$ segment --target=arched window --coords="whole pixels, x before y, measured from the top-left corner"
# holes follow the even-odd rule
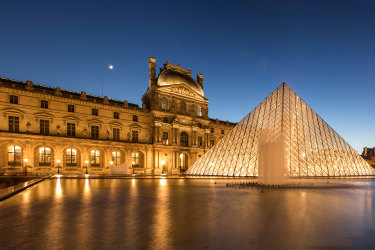
[[[40,148],[39,149],[39,166],[50,166],[51,164],[51,148],[47,147],[42,147]]]
[[[162,100],[162,109],[164,110],[168,110],[169,109],[168,100],[166,97],[163,97]]]
[[[187,148],[188,144],[188,134],[185,132],[181,132],[180,137],[180,145],[182,146],[186,146]]]
[[[70,148],[66,150],[66,166],[77,166],[77,150],[72,148]]]
[[[143,168],[143,154],[140,152],[132,152],[132,167],[135,168]]]
[[[197,116],[201,117],[202,115],[202,108],[199,104],[197,107]]]
[[[184,114],[186,113],[186,103],[183,101],[181,101],[180,106],[180,112]]]
[[[187,154],[183,153],[182,152],[179,156],[179,167],[180,171],[184,172],[185,171],[188,169],[188,158]]]
[[[22,150],[20,146],[19,146],[12,145],[8,147],[8,165],[21,165],[22,157]]]
[[[90,165],[93,166],[100,166],[100,151],[96,150],[91,150],[90,153]]]
[[[114,165],[118,165],[121,164],[121,153],[118,151],[113,151],[112,154],[112,161]]]

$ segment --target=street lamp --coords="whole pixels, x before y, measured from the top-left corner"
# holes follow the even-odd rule
[[[133,160],[132,164],[133,174],[134,176],[134,171],[135,163]]]
[[[24,163],[25,175],[27,175],[27,165],[28,159],[24,159]]]
[[[57,161],[58,167],[57,165],[58,172],[58,176],[60,173],[59,172],[60,166],[60,162],[62,161],[58,160]]]

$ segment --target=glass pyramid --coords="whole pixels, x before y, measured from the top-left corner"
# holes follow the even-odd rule
[[[282,84],[244,118],[224,137],[213,147],[201,157],[188,169],[187,174],[192,175],[237,176],[259,176],[259,164],[265,157],[270,159],[277,158],[277,162],[282,162],[279,166],[285,168],[285,173],[289,176],[295,177],[310,176],[349,176],[374,175],[375,171],[365,160],[320,117],[286,84]],[[263,145],[274,145],[268,148],[277,148],[277,150],[263,150]]]

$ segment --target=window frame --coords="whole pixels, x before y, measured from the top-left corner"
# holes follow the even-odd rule
[[[39,147],[38,161],[38,165],[41,166],[51,166],[52,156],[52,149],[49,147],[45,147]],[[49,149],[49,154],[46,153],[46,149]],[[46,161],[46,158],[49,158],[49,161]],[[41,149],[43,149],[43,154],[41,150]],[[42,162],[42,158],[44,159]]]
[[[75,111],[75,105],[71,104],[68,104],[68,112],[70,112],[74,113]]]
[[[46,100],[41,100],[41,104],[40,107],[46,109],[50,108],[49,107],[49,102]]]
[[[39,120],[40,130],[40,134],[47,135],[51,134],[50,133],[50,129],[49,131],[50,125],[50,120],[46,119],[41,119]]]
[[[9,145],[7,151],[7,164],[13,166],[21,166],[22,164],[22,147],[17,145]],[[10,161],[10,154],[14,155],[13,156],[13,161]],[[11,146],[13,149],[13,151],[11,153],[10,150]],[[19,149],[19,152],[16,150]]]
[[[19,104],[19,97],[16,95],[10,95],[9,98],[9,103],[15,104]]]
[[[91,125],[91,139],[99,139],[100,133],[100,129],[98,125]]]
[[[12,115],[8,116],[8,131],[11,132],[19,132],[20,117],[16,116],[10,116]]]
[[[94,108],[92,108],[92,115],[97,116],[98,116],[98,109]]]
[[[77,124],[68,122],[67,125],[67,136],[75,137],[76,136],[76,132],[75,127],[76,127],[75,125]]]
[[[113,128],[112,131],[113,140],[116,141],[120,141],[120,128]]]

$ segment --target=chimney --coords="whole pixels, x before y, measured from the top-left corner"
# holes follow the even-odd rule
[[[156,78],[155,80],[156,72],[155,68],[156,64],[156,59],[155,59],[151,57],[149,59],[149,88],[151,88],[154,84],[155,86]]]
[[[198,84],[202,87],[203,90],[203,75],[201,74],[197,74],[197,80]]]

